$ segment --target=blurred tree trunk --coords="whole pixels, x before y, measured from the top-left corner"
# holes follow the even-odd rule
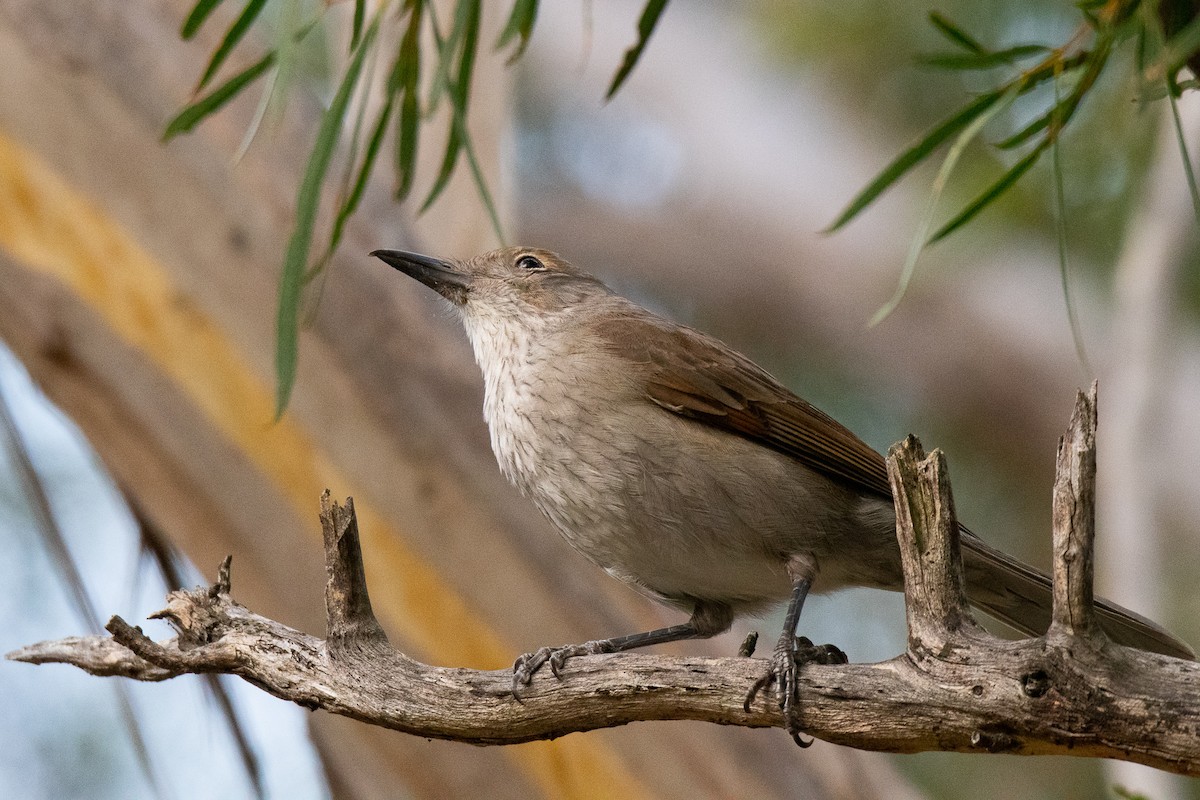
[[[1107,445],[1122,457],[1112,460],[1101,489],[1102,513],[1111,552],[1120,552],[1120,559],[1106,559],[1097,581],[1097,590],[1157,620],[1169,620],[1171,600],[1167,582],[1162,579],[1175,556],[1170,553],[1168,489],[1172,465],[1160,456],[1175,432],[1165,423],[1172,372],[1183,368],[1178,347],[1180,321],[1177,301],[1184,276],[1186,246],[1196,227],[1180,162],[1179,144],[1168,106],[1159,109],[1159,136],[1151,170],[1130,223],[1116,271],[1113,356],[1105,392]],[[1185,797],[1185,783],[1174,776],[1135,765],[1110,762],[1109,772],[1115,784],[1164,800]],[[1200,122],[1200,104],[1179,104],[1190,153],[1195,153]]]
[[[186,45],[176,35],[188,1],[54,4],[9,0],[0,10],[0,333],[48,395],[81,427],[117,481],[210,578],[223,554],[233,553],[236,597],[259,612],[321,634],[323,580],[316,504],[321,488],[356,497],[376,611],[398,647],[430,662],[499,669],[525,649],[650,627],[660,613],[581,561],[499,477],[480,417],[480,381],[465,344],[429,297],[364,255],[374,247],[422,247],[457,256],[490,246],[488,228],[464,173],[419,227],[420,243],[407,212],[388,203],[386,188],[374,188],[343,243],[312,326],[302,334],[300,376],[290,412],[279,424],[270,424],[275,291],[299,176],[316,128],[317,108],[298,91],[286,120],[256,143],[242,163],[230,164],[255,102],[248,97],[168,147],[158,143],[165,120],[181,105],[221,32],[219,23]],[[788,796],[897,797],[897,780],[880,757],[839,749],[796,751],[786,736],[684,724],[645,726],[511,748],[481,749],[406,737],[322,714],[311,722],[337,794],[357,798],[397,796]],[[490,179],[499,182],[498,143],[508,115],[506,74],[490,53],[475,88],[472,121]],[[423,142],[425,173],[441,156],[436,135]],[[501,8],[489,3],[484,43],[493,42]],[[220,510],[234,505],[248,511],[234,518]]]

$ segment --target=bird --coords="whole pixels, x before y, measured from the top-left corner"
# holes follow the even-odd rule
[[[688,621],[656,630],[537,650],[517,658],[513,670],[514,696],[546,665],[560,678],[570,658],[688,639],[708,638],[729,630],[734,619],[788,603],[783,630],[761,678],[748,690],[746,704],[771,684],[796,742],[801,742],[791,721],[798,695],[798,657],[844,662],[842,651],[796,638],[796,627],[807,595],[856,586],[903,591],[903,580],[891,490],[884,457],[823,411],[802,399],[748,358],[712,336],[665,318],[610,290],[602,281],[552,252],[538,248],[508,247],[464,259],[445,259],[399,250],[377,250],[370,254],[440,294],[460,316],[484,380],[483,414],[502,474],[535,504],[565,539],[588,560],[645,595],[688,614]],[[960,536],[966,594],[970,603],[1025,635],[1044,634],[1051,614],[1051,583],[1047,574],[996,549],[963,526]],[[1095,605],[1102,628],[1118,643],[1192,660],[1192,648],[1150,620],[1102,598]]]

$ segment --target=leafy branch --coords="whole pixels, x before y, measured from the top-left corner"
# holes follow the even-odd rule
[[[439,25],[433,0],[379,0],[369,14],[367,0],[354,0],[347,60],[338,80],[336,93],[324,112],[297,196],[295,223],[284,260],[277,312],[276,367],[276,415],[286,409],[294,383],[298,359],[298,337],[305,287],[325,269],[341,240],[347,223],[358,208],[392,126],[396,202],[407,200],[413,191],[420,135],[444,100],[450,108],[451,122],[438,172],[419,210],[424,212],[442,195],[462,156],[498,239],[505,239],[496,207],[476,154],[467,124],[471,85],[479,46],[483,0],[457,0],[448,30]],[[208,61],[194,92],[196,96],[166,124],[164,141],[188,132],[267,75],[264,102],[284,93],[278,78],[294,59],[296,46],[327,23],[330,3],[322,3],[314,19],[301,19],[301,0],[246,0]],[[252,63],[211,88],[233,54],[245,48],[246,36],[273,4],[279,20],[296,22]],[[523,56],[536,23],[539,0],[515,0],[494,48],[511,48],[510,66]],[[636,66],[669,1],[648,0],[637,27],[637,37],[616,72],[605,99],[613,97]],[[347,160],[329,231],[317,258],[312,257],[319,210],[333,160],[340,154]],[[386,41],[398,40],[383,86],[382,106],[367,127],[365,146],[359,148],[375,64]],[[191,40],[225,0],[198,0],[181,26],[180,37]],[[436,45],[435,65],[425,87],[422,81],[427,60],[420,43],[426,31]],[[392,26],[398,36],[385,35]]]
[[[1085,0],[1079,4],[1084,19],[1069,41],[1056,47],[1030,41],[1001,49],[992,49],[941,14],[932,11],[929,23],[953,46],[951,51],[924,56],[920,61],[936,68],[960,71],[1004,69],[1010,74],[993,88],[977,96],[902,152],[853,198],[827,229],[830,233],[845,226],[918,165],[932,157],[943,145],[953,141],[935,181],[927,212],[915,236],[895,296],[876,314],[875,323],[890,313],[904,293],[921,250],[962,228],[1011,189],[1049,151],[1056,150],[1060,139],[1083,102],[1108,67],[1114,50],[1129,39],[1137,42],[1141,96],[1175,97],[1186,88],[1195,88],[1195,80],[1180,83],[1176,77],[1185,66],[1200,67],[1200,15],[1186,0],[1162,0],[1158,3],[1135,0]],[[1049,81],[1055,85],[1054,101],[1026,127],[992,145],[1002,151],[1029,149],[971,201],[930,233],[936,201],[961,153],[1003,106]],[[1193,196],[1197,193],[1189,172]],[[1184,164],[1191,165],[1184,151]]]

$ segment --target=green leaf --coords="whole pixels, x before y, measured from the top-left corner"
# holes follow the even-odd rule
[[[461,55],[458,70],[453,83],[454,98],[458,106],[465,112],[468,100],[477,47],[482,8],[480,0],[463,0],[462,5],[466,7],[466,12],[461,14],[461,23],[463,30]]]
[[[353,55],[333,100],[324,114],[298,193],[295,225],[288,247],[281,277],[277,319],[276,364],[277,387],[275,416],[279,419],[286,408],[294,385],[298,360],[299,313],[302,292],[321,191],[333,152],[339,139],[347,108],[361,72],[365,55],[373,43],[379,24],[378,12]]]
[[[826,229],[826,233],[838,230],[851,220],[918,163],[944,142],[962,130],[994,104],[1003,96],[1003,91],[996,90],[980,96],[951,117],[945,120],[895,159],[865,188],[856,196],[832,224]]]
[[[420,127],[420,110],[416,86],[406,89],[401,103],[397,143],[397,159],[398,183],[396,194],[398,200],[404,199],[409,195],[415,176]]]
[[[331,258],[342,238],[345,224],[357,209],[364,193],[371,172],[381,147],[391,115],[394,101],[394,95],[388,97],[379,114],[366,148],[354,185],[339,208],[325,255],[321,262],[327,262]]]
[[[467,134],[465,122],[469,95],[469,89],[478,37],[481,7],[480,0],[460,0],[458,17],[454,33],[443,46],[448,49],[453,45],[459,46],[461,50],[457,73],[452,80],[447,78],[447,88],[455,119],[447,138],[447,143],[440,170],[430,192],[420,209],[421,213],[427,210],[447,186]]]
[[[1060,155],[1060,144],[1059,137],[1054,137],[1051,146],[1051,158],[1055,192],[1055,202],[1056,216],[1055,225],[1062,292],[1078,360],[1089,378],[1093,375],[1087,354],[1075,304],[1070,293],[1066,219],[1066,209],[1064,181]],[[1054,85],[1055,93],[1055,109],[1062,108],[1063,102],[1060,93],[1061,80],[1057,80]],[[1056,119],[1054,127],[1061,130],[1061,121]]]
[[[208,17],[223,0],[199,0],[185,20],[181,28],[180,35],[182,39],[187,40],[193,38]]]
[[[352,33],[350,45],[350,50],[352,53],[357,46],[361,38],[365,19],[366,7],[366,0],[355,0],[354,9],[354,14],[352,24]]]
[[[1182,159],[1186,180],[1189,190],[1197,223],[1200,224],[1200,193],[1191,160],[1176,98],[1174,94],[1169,94],[1168,98],[1173,118],[1174,130]]]
[[[420,126],[419,84],[420,78],[420,58],[419,41],[423,4],[422,0],[409,0],[409,24],[401,42],[397,59],[389,79],[389,94],[403,93],[399,111],[399,124],[396,140],[396,167],[398,183],[395,197],[398,201],[407,198],[411,190],[415,172]]]
[[[191,130],[202,120],[220,108],[266,71],[274,65],[276,53],[272,50],[261,60],[231,78],[208,95],[190,104],[177,114],[168,124],[163,135],[163,141],[168,141],[177,135]]]
[[[928,16],[931,24],[952,43],[972,53],[986,53],[987,49],[981,44],[939,12],[931,11]]]
[[[1049,136],[1056,138],[1078,108],[1083,98],[1094,84],[1103,68],[1110,50],[1111,37],[1099,41],[1096,49],[1089,56],[1087,61],[1079,65],[1086,68],[1070,94],[1064,99],[1060,98],[1058,91],[1058,83],[1055,84],[1056,103],[1042,115],[1032,121],[1019,131],[996,144],[999,149],[1011,149],[1024,143],[1042,130],[1050,130]],[[1063,66],[1058,77],[1076,67]]]
[[[528,44],[536,18],[538,10],[538,0],[515,0],[508,20],[496,44],[496,49],[502,49],[515,37],[519,35],[519,44],[507,63],[512,64],[522,56]]]
[[[1017,147],[1025,143],[1035,135],[1049,127],[1052,120],[1057,120],[1061,123],[1064,118],[1064,110],[1059,105],[1055,105],[1043,114],[1029,123],[1024,128],[995,144],[997,148],[1005,150]]]
[[[462,147],[462,139],[459,125],[455,121],[448,135],[447,143],[442,162],[435,182],[425,200],[420,208],[419,213],[423,213],[430,207],[445,188],[452,174]]]
[[[962,154],[970,143],[975,139],[990,120],[1013,104],[1020,93],[1021,86],[1014,84],[998,101],[983,112],[964,128],[950,147],[933,183],[923,216],[911,240],[899,282],[893,295],[873,316],[869,324],[872,327],[880,323],[893,312],[905,295],[913,277],[918,260],[925,247],[928,234],[934,220],[937,204]]]
[[[936,243],[969,221],[1009,189],[1029,170],[1051,143],[1049,139],[1044,139],[1024,157],[1012,167],[999,179],[967,206],[957,215],[945,224],[928,240],[927,245]]]
[[[981,70],[994,68],[1000,66],[1009,66],[1021,59],[1050,52],[1052,48],[1035,44],[1013,46],[1002,51],[963,54],[957,53],[935,54],[923,56],[919,59],[922,64],[939,68],[958,70]]]
[[[462,136],[464,149],[472,177],[499,241],[503,246],[506,242],[497,209],[489,191],[470,138],[464,131]],[[465,119],[460,116],[456,116],[456,125],[465,125]]]
[[[638,38],[635,44],[627,50],[620,66],[615,74],[604,99],[610,100],[621,87],[639,60],[659,20],[667,5],[668,0],[648,0],[638,21]]]
[[[438,52],[438,65],[430,89],[431,93],[427,113],[431,115],[436,111],[442,94],[452,93],[454,81],[451,76],[455,59],[460,53],[463,38],[467,28],[468,22],[473,10],[477,12],[478,0],[458,0],[455,10],[455,18],[450,32],[445,40],[441,38],[432,5],[428,6],[435,42]]]
[[[249,0],[241,15],[235,21],[214,53],[197,86],[197,91],[202,90],[216,74],[228,56],[238,44],[265,6],[267,0]]]

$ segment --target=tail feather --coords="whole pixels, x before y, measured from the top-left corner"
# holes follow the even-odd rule
[[[961,539],[967,594],[970,601],[1009,626],[1028,635],[1041,636],[1047,631],[1051,618],[1052,594],[1049,576],[991,547],[969,532],[964,531]],[[1197,657],[1191,647],[1155,623],[1144,617],[1102,598],[1096,598],[1095,607],[1102,629],[1115,643],[1194,661]]]

